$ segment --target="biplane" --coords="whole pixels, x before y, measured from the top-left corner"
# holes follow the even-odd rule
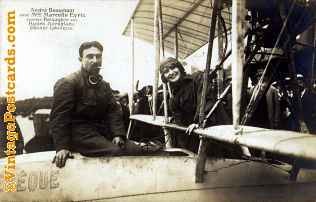
[[[316,153],[316,136],[309,133],[302,133],[298,130],[280,130],[279,128],[251,126],[251,119],[256,117],[255,111],[271,85],[276,81],[274,75],[285,75],[294,87],[290,94],[294,104],[291,110],[295,120],[300,124],[302,110],[300,106],[302,95],[298,88],[298,73],[303,75],[310,91],[315,88],[314,71],[315,61],[316,1],[274,0],[265,1],[187,0],[140,0],[123,33],[155,44],[155,67],[156,77],[153,87],[153,115],[134,114],[129,117],[134,122],[141,122],[162,127],[168,136],[168,129],[185,130],[187,128],[168,122],[168,115],[158,116],[156,112],[156,100],[158,85],[158,67],[164,51],[174,52],[176,58],[186,58],[206,44],[208,51],[204,75],[217,74],[218,102],[232,89],[232,108],[233,121],[232,125],[220,125],[204,128],[203,121],[212,114],[212,109],[208,115],[200,114],[200,127],[192,132],[201,137],[198,154],[177,148],[166,148],[160,155],[142,156],[131,156],[90,158],[75,154],[74,159],[69,160],[64,168],[58,169],[51,162],[55,153],[51,151],[16,156],[17,182],[17,193],[6,193],[3,189],[3,180],[0,189],[0,199],[4,201],[213,201],[305,201],[315,200],[316,173],[315,169]],[[244,150],[255,149],[283,157],[270,160],[264,156],[249,156],[238,159],[219,158],[210,158],[206,156],[207,138],[241,146]],[[253,89],[250,99],[243,105],[249,78],[249,69],[259,65],[264,67],[261,75]],[[231,84],[224,86],[223,66],[228,63],[231,68]],[[218,40],[218,64],[212,64],[212,55],[217,51],[212,48],[214,42]],[[167,112],[166,97],[168,86],[164,84],[164,111]],[[309,119],[308,129],[313,130],[314,119]],[[296,54],[305,56],[300,60],[296,60]],[[5,165],[5,159],[0,159],[0,165]],[[310,112],[314,106],[308,106]]]

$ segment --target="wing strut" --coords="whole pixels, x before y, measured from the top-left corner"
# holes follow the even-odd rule
[[[199,109],[199,123],[200,127],[202,127],[204,119],[205,119],[205,113],[206,95],[208,87],[208,79],[210,70],[212,54],[214,37],[215,37],[215,31],[217,20],[218,11],[219,11],[221,4],[221,0],[213,0],[213,8],[212,12],[210,28],[209,35],[208,48],[206,65],[203,76],[203,86],[202,90],[201,101]],[[206,152],[208,140],[205,138],[201,137],[198,152],[196,168],[196,182],[199,183],[203,182],[205,164],[207,156],[206,157]]]
[[[236,131],[236,135],[238,135],[239,126],[240,120],[240,111],[242,90],[244,58],[245,58],[244,53],[244,42],[245,22],[244,18],[246,15],[246,0],[236,0],[232,2],[232,92],[233,102],[232,106],[233,110],[233,126]],[[247,147],[242,147],[243,154],[248,156],[252,156],[251,155]]]
[[[134,90],[138,88],[136,87],[136,88],[134,87],[135,71],[135,57],[134,50],[135,52],[134,39],[135,39],[134,32],[134,20],[132,17],[131,22],[131,47],[132,45],[131,50],[132,63],[131,72],[131,91],[129,97],[129,105],[130,115],[132,115],[134,110],[133,106]],[[126,136],[128,140],[130,137],[133,121],[134,120],[130,120]],[[137,84],[136,86],[138,86],[138,82]]]
[[[159,16],[160,4],[160,0],[155,0],[154,9],[154,44],[155,54],[154,52],[155,58],[155,62],[154,75],[155,75],[153,87],[153,104],[152,108],[153,114],[153,119],[155,120],[157,113],[156,114],[157,97],[157,93],[159,77],[159,73],[160,55],[160,50],[159,23]]]
[[[163,36],[164,35],[163,28],[162,9],[161,0],[159,0],[158,3],[159,3],[158,7],[159,7],[158,15],[159,21],[159,32],[160,48],[162,55],[162,57],[165,57],[164,43]],[[168,123],[168,113],[167,94],[167,85],[164,83],[162,84],[163,88],[163,99],[164,115],[164,119],[165,123]],[[168,128],[164,127],[163,126],[163,130],[165,138],[165,144],[166,148],[171,148],[172,146],[170,130]],[[159,72],[158,73],[159,75]]]

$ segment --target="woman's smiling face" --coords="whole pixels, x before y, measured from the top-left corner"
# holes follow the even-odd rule
[[[178,67],[174,66],[167,68],[165,68],[163,72],[163,76],[165,77],[167,81],[171,83],[175,83],[178,82],[181,76],[181,72]]]

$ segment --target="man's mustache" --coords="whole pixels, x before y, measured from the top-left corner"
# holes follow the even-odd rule
[[[101,67],[101,63],[95,63],[90,66],[93,68],[104,69]]]

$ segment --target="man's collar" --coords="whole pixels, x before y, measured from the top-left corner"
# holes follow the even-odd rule
[[[81,66],[81,71],[80,69],[83,78],[85,82],[88,86],[97,86],[102,82],[103,78],[100,74],[98,74],[93,77],[93,75],[90,75],[88,71],[82,67]],[[96,82],[95,84],[95,80],[99,80]]]

